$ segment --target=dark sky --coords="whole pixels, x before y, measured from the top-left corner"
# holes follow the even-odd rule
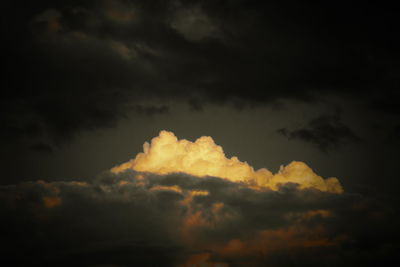
[[[190,263],[212,266],[348,266],[356,264],[374,266],[393,259],[399,247],[397,226],[398,220],[399,155],[400,111],[400,38],[398,32],[398,9],[387,2],[368,3],[364,1],[274,1],[216,0],[212,1],[134,0],[39,1],[4,1],[1,21],[3,73],[1,99],[1,174],[0,187],[2,232],[9,247],[2,256],[10,265],[145,266],[183,266]],[[318,176],[338,178],[345,192],[339,194],[319,191],[291,183],[284,184],[278,189],[259,192],[250,187],[217,177],[199,178],[190,173],[161,174],[145,173],[145,183],[136,169],[117,174],[108,171],[113,167],[134,158],[142,149],[143,143],[159,135],[160,130],[172,131],[179,138],[193,141],[202,136],[211,136],[229,158],[235,156],[257,169],[266,168],[274,174],[293,161],[305,162]],[[191,195],[197,190],[208,191],[207,195]],[[197,221],[192,228],[185,229],[191,220]]]

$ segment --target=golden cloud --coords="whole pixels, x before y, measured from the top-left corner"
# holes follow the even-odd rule
[[[136,155],[134,159],[115,167],[110,170],[114,173],[119,173],[129,169],[140,172],[149,172],[163,175],[166,174],[180,172],[200,177],[211,176],[223,178],[233,182],[240,182],[249,184],[259,188],[268,188],[272,190],[278,190],[279,184],[294,183],[298,184],[300,189],[309,188],[313,188],[325,192],[342,193],[343,189],[338,179],[333,177],[325,179],[319,176],[308,166],[304,162],[294,161],[286,166],[281,166],[280,170],[275,174],[271,173],[268,169],[264,168],[256,170],[246,162],[242,162],[236,157],[227,158],[221,146],[217,145],[211,137],[207,136],[202,136],[193,142],[183,139],[179,140],[173,133],[165,130],[160,132],[159,136],[152,139],[151,143],[145,142],[143,146],[143,152]]]

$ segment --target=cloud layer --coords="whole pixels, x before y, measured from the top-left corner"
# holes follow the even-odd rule
[[[91,182],[49,182],[39,181],[1,187],[0,196],[1,227],[2,239],[8,245],[2,256],[3,261],[10,264],[67,266],[73,264],[79,266],[89,266],[111,264],[118,266],[271,266],[316,265],[333,266],[359,264],[372,267],[372,262],[381,261],[392,255],[396,246],[395,237],[387,234],[393,233],[394,226],[385,224],[391,215],[396,220],[392,210],[380,204],[357,195],[323,192],[313,189],[302,189],[291,183],[280,186],[277,190],[260,190],[246,184],[210,176],[201,178],[180,173],[165,175],[137,172],[128,170],[117,174],[109,172]]]
[[[394,35],[397,15],[391,8],[363,2],[361,13],[358,5],[348,6],[344,11],[340,3],[305,3],[301,6],[295,1],[278,2],[212,1],[116,1],[103,0],[99,1],[58,1],[54,4],[44,0],[20,5],[7,1],[3,20],[6,40],[4,51],[5,56],[7,93],[2,95],[2,133],[10,137],[26,137],[49,136],[58,140],[72,137],[82,131],[113,126],[137,104],[153,112],[175,100],[191,103],[197,109],[208,103],[227,103],[239,106],[266,105],[282,99],[308,101],[318,99],[320,95],[346,93],[369,101],[383,98],[372,105],[379,110],[387,110],[393,99],[397,99],[398,69],[393,67],[398,60],[397,48],[400,40]],[[389,93],[391,97],[388,102],[386,97]]]

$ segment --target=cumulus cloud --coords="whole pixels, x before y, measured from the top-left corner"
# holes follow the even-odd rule
[[[199,138],[194,142],[186,140],[178,140],[176,136],[171,132],[165,131],[161,131],[159,136],[152,139],[151,144],[146,142],[143,146],[144,152],[137,155],[134,159],[113,168],[112,171],[116,173],[129,169],[142,172],[150,172],[160,174],[166,174],[180,172],[198,176],[214,176],[224,178],[234,182],[245,182],[260,187],[277,190],[280,184],[291,183],[299,184],[300,188],[314,188],[323,191],[341,193],[343,189],[338,179],[333,177],[324,179],[314,173],[312,169],[302,162],[294,161],[286,166],[282,166],[277,174],[273,174],[265,168],[255,170],[246,162],[241,162],[237,157],[227,158],[224,153],[222,147],[216,145],[211,137],[205,136]]]
[[[364,255],[374,255],[374,260],[384,261],[396,251],[396,237],[390,238],[395,223],[386,225],[388,217],[397,222],[394,211],[384,205],[358,195],[345,193],[336,178],[323,179],[314,173],[304,162],[293,162],[274,174],[265,169],[255,170],[248,164],[234,157],[226,158],[222,148],[214,143],[211,137],[201,137],[195,141],[180,140],[171,132],[161,131],[159,136],[144,145],[144,152],[138,154],[133,160],[115,167],[89,182],[75,181],[53,182],[39,181],[0,186],[0,235],[7,246],[2,255],[3,262],[13,265],[91,266],[95,265],[140,266],[276,266],[311,265],[338,266],[360,264],[367,266],[370,261],[363,261]]]

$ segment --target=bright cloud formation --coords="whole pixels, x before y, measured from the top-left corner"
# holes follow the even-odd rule
[[[207,136],[202,136],[193,142],[183,139],[179,140],[173,133],[165,130],[160,132],[159,136],[152,139],[151,143],[145,142],[143,146],[144,151],[136,155],[134,159],[115,167],[110,170],[114,173],[119,173],[128,170],[132,170],[140,172],[147,172],[159,174],[165,174],[181,172],[200,177],[211,176],[223,178],[233,182],[242,182],[262,188],[268,188],[273,190],[277,190],[280,184],[291,183],[299,184],[299,188],[314,188],[325,192],[342,193],[343,189],[338,179],[333,177],[325,179],[319,176],[309,167],[305,163],[297,161],[292,162],[286,166],[281,167],[278,173],[274,174],[265,168],[256,170],[246,162],[240,161],[237,157],[227,158],[224,153],[222,147],[217,145],[211,137]]]
[[[327,266],[367,266],[371,254],[383,260],[389,255],[396,255],[398,246],[392,243],[392,233],[397,230],[397,218],[391,226],[386,223],[389,218],[394,218],[395,211],[358,194],[343,193],[339,182],[334,178],[324,179],[315,174],[307,165],[301,162],[293,162],[273,174],[266,169],[254,170],[250,165],[235,158],[226,158],[221,147],[215,144],[211,137],[202,137],[194,142],[177,139],[172,132],[162,131],[159,136],[144,145],[144,151],[130,161],[87,181],[33,181],[0,186],[0,213],[4,219],[0,221],[0,234],[8,245],[5,252],[6,262],[18,266],[62,266],[66,265],[99,266],[159,266],[176,267],[211,266],[215,267],[254,266]],[[380,240],[364,240],[371,232],[387,239]],[[295,182],[300,186],[279,187],[279,183]],[[378,248],[365,250],[365,246]],[[313,187],[319,190],[306,190]]]

